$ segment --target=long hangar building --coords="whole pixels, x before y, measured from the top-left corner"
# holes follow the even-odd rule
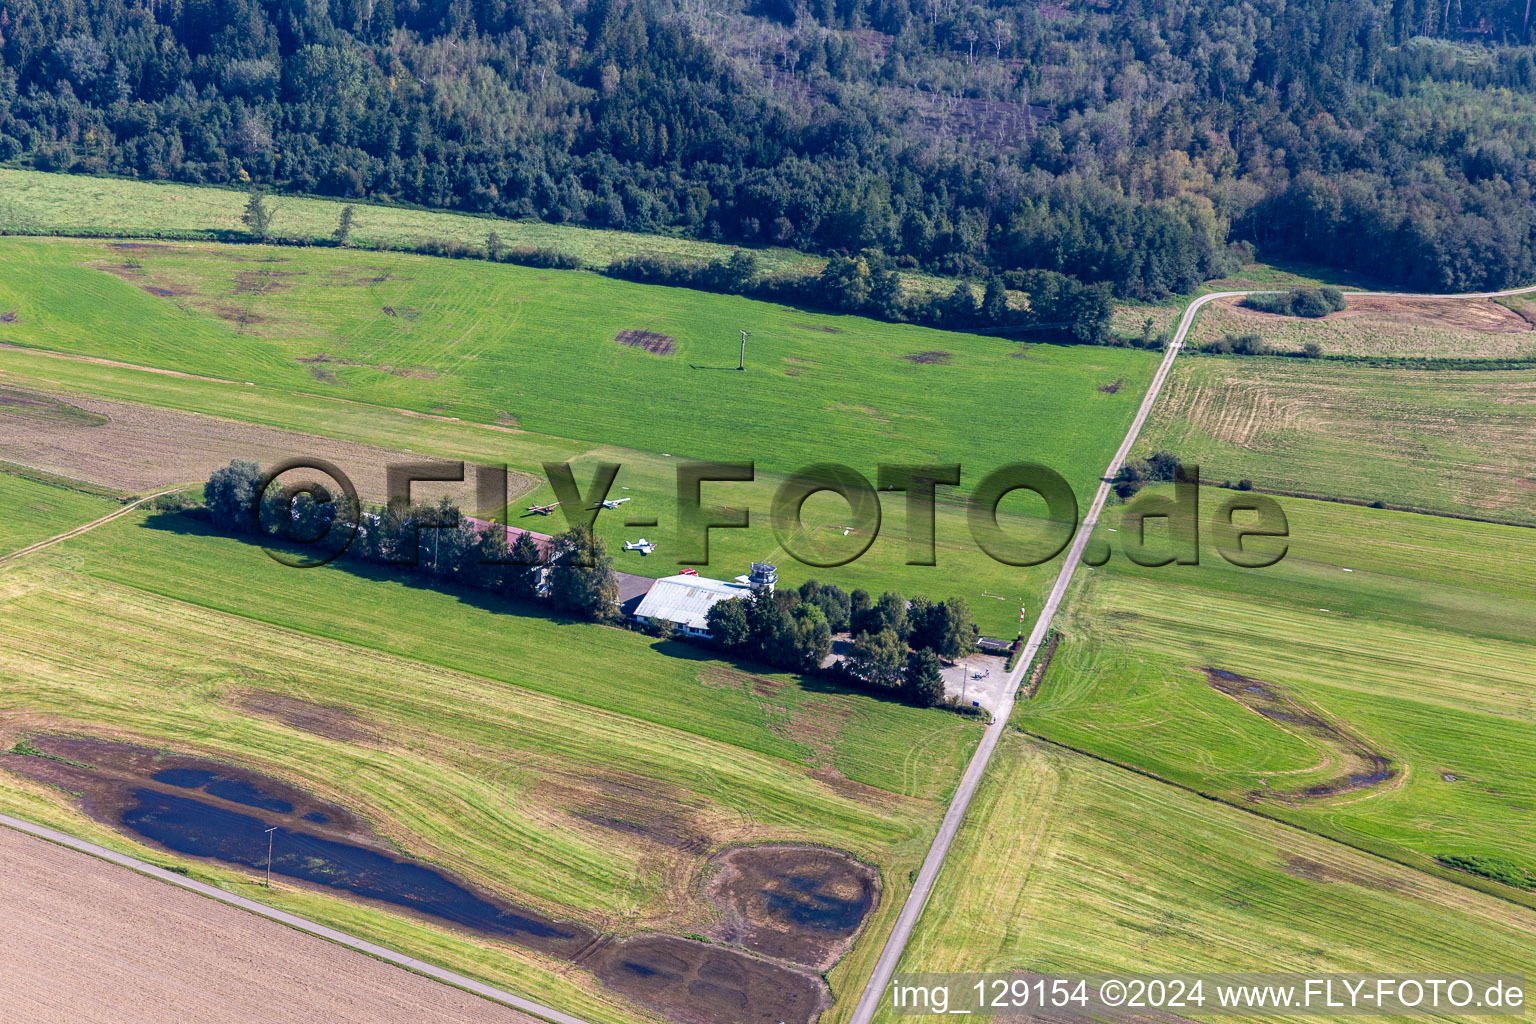
[[[645,624],[677,623],[686,635],[709,638],[707,617],[710,608],[720,601],[747,596],[760,591],[772,592],[777,582],[776,565],[754,561],[748,575],[739,576],[729,582],[702,577],[690,571],[656,580],[633,609],[624,608],[636,621]]]

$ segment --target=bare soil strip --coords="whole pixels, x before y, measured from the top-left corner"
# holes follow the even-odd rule
[[[125,492],[136,493],[204,480],[213,470],[238,457],[268,466],[293,457],[321,458],[337,465],[352,479],[363,499],[382,502],[386,497],[386,468],[390,463],[420,461],[420,456],[407,455],[376,447],[183,412],[77,396],[57,396],[7,388],[0,397],[0,459]],[[510,492],[520,493],[530,482],[520,474],[509,482]]]

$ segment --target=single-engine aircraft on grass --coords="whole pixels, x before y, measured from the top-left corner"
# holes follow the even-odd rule
[[[639,551],[643,557],[655,550],[656,544],[643,537],[637,541],[632,542],[626,541],[623,546],[625,551]]]
[[[633,499],[626,497],[617,499],[606,499],[591,507],[595,509],[599,508],[606,509],[615,509],[620,505]]]
[[[527,506],[527,513],[541,515],[549,515],[561,504],[560,500],[552,503],[545,505]]]

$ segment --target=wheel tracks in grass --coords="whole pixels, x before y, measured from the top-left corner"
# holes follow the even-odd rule
[[[850,1019],[850,1024],[870,1024],[926,903],[956,835],[1008,721],[1016,693],[1047,634],[1080,562],[1111,488],[1111,482],[1130,453],[1203,307],[1221,299],[1276,292],[1276,288],[1206,293],[1196,298],[1185,307],[1164,357],[1123,440],[1102,477],[1099,488],[1066,553],[1064,563],[1038,617],[1022,656],[1008,679],[1008,695],[999,714],[989,726],[966,769],[912,889]],[[1536,285],[1521,288],[1469,295],[1424,295],[1419,298],[1486,298],[1536,291]],[[1378,294],[1387,296],[1405,294],[1352,291],[1348,295]],[[1401,863],[1384,853],[1365,851]]]
[[[90,522],[4,555],[0,555],[0,565],[4,565],[25,556],[47,548],[58,543],[84,534],[118,518],[126,515],[148,502],[165,495],[170,494],[180,489],[173,487],[136,500],[115,511]]]

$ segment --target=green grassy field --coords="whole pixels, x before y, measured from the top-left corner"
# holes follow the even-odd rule
[[[1203,479],[1217,481],[1249,478],[1261,489],[1352,499],[1443,513],[1530,524],[1536,523],[1536,477],[1530,468],[1536,457],[1536,370],[1459,372],[1365,367],[1332,362],[1248,357],[1197,357],[1178,360],[1136,446],[1135,455],[1167,450],[1201,466]]]
[[[206,534],[177,514],[137,513],[0,570],[0,710],[6,747],[30,731],[61,729],[169,745],[266,770],[358,810],[400,849],[453,869],[505,895],[619,931],[702,932],[711,918],[693,883],[708,851],[744,841],[807,840],[846,849],[880,867],[888,894],[869,935],[831,977],[860,977],[897,908],[980,726],[949,714],[910,708],[721,662],[701,650],[607,628],[514,614],[478,595],[443,594],[334,570],[288,570],[239,540]],[[526,956],[338,900],[280,890],[283,905],[480,974],[602,1021],[632,1019],[575,974],[556,977]],[[367,736],[348,742],[291,728],[242,706],[251,694],[276,694],[352,714]],[[657,827],[699,835],[706,852],[689,851],[591,824],[579,812],[603,805],[615,786],[625,787],[628,815],[656,815]],[[100,839],[104,834],[57,793],[7,777],[0,786],[7,809]],[[197,867],[208,877],[238,879],[240,875]]]
[[[753,460],[763,479],[749,488],[719,485],[708,500],[753,508],[754,530],[717,532],[721,575],[736,575],[751,558],[781,557],[766,516],[780,475],[822,461],[847,462],[874,479],[878,463],[960,462],[963,492],[1002,463],[1034,458],[1064,474],[1085,504],[1141,395],[1157,357],[1150,353],[1118,349],[1021,346],[992,339],[810,313],[743,299],[619,282],[590,275],[388,254],[201,245],[122,250],[103,242],[0,241],[0,307],[15,310],[15,322],[0,325],[0,341],[92,360],[110,360],[208,380],[0,350],[0,371],[13,381],[204,412],[443,456],[494,459],[534,474],[549,457],[611,458],[626,465],[615,490],[659,517],[664,539],[675,521],[675,464],[682,458]],[[1016,630],[1018,604],[1038,596],[1049,570],[1017,570],[992,561],[973,545],[956,497],[940,513],[940,570],[907,566],[901,496],[893,496],[882,540],[866,558],[843,571],[787,566],[786,583],[813,575],[855,586],[965,596],[988,632]],[[675,339],[676,353],[663,357],[613,341],[629,328],[657,331]],[[831,500],[806,508],[813,530],[833,536],[843,513]],[[661,575],[676,570],[666,542],[656,558],[620,561],[629,571]],[[599,519],[612,548],[646,530],[626,530],[624,514]],[[737,325],[752,331],[748,373],[734,372]],[[1017,495],[1004,512],[1025,519],[1034,509]],[[413,414],[419,437],[401,428],[394,409]],[[376,429],[360,409],[396,422]],[[547,488],[526,498],[529,503],[552,500]],[[942,352],[935,363],[903,357]],[[560,529],[560,517],[532,523]]]
[[[1015,711],[1018,727],[1103,760],[1011,732],[1003,743],[903,965],[908,970],[1520,970],[1530,958],[1535,895],[1445,867],[1440,856],[1495,858],[1536,872],[1535,597],[1536,560],[1526,530],[1287,498],[1291,554],[1273,569],[1235,570],[1206,545],[1202,566],[1137,569],[1119,549],[1122,508],[1109,509],[1099,535],[1117,549],[1107,567],[1082,571],[1056,624],[1063,638],[1038,696]],[[753,560],[777,561],[784,585],[812,577],[852,586],[967,598],[984,632],[1011,637],[1059,567],[1006,568],[975,549],[961,499],[986,472],[1008,461],[1039,460],[1063,473],[1085,505],[1144,392],[1158,356],[1138,350],[1029,346],[565,272],[376,251],[0,238],[0,385],[166,407],[537,474],[543,461],[573,460],[582,486],[599,460],[623,464],[612,495],[634,501],[598,520],[620,569],[655,576],[676,571],[675,466],[683,459],[754,460],[756,483],[708,485],[705,501],[752,509],[752,529],[714,531],[708,575],[730,578]],[[697,855],[603,829],[580,816],[616,784],[639,790],[658,819],[720,845],[774,839],[829,843],[880,866],[886,894],[867,934],[829,976],[840,1002],[823,1019],[846,1020],[980,730],[976,724],[714,659],[705,649],[520,612],[484,594],[435,592],[362,565],[295,571],[184,516],[140,512],[0,570],[0,745],[30,730],[64,727],[162,743],[251,764],[361,810],[392,843],[528,903],[620,930],[702,931]],[[1137,448],[1200,461],[1205,478],[1523,523],[1531,519],[1531,372],[1430,373],[1289,360],[1180,358]],[[873,479],[877,463],[961,462],[964,484],[937,509],[938,567],[907,566],[904,498],[887,495],[880,539],[854,564],[822,570],[789,559],[767,517],[783,475],[818,461],[849,463]],[[133,234],[237,230],[240,193],[0,171],[0,230]],[[636,1019],[582,975],[401,917],[314,893],[278,891],[280,904],[604,1022]],[[406,246],[429,234],[478,244],[492,225],[506,240],[576,251],[593,266],[635,251],[716,256],[692,242],[360,206],[359,238]],[[370,730],[366,742],[315,738],[241,706],[255,692],[349,711]],[[8,809],[127,850],[134,844],[88,821],[57,794],[7,777],[0,794]],[[326,236],[339,204],[282,198],[278,231]],[[845,506],[823,495],[808,504],[800,541],[845,542]],[[1282,287],[1309,281],[1307,270],[1254,266],[1223,286]],[[1122,308],[1117,330],[1171,323],[1180,304]],[[555,533],[564,518],[517,518],[522,505],[554,500],[543,485],[514,501],[513,523]],[[1035,530],[1035,506],[1016,495],[1003,508],[1008,531]],[[666,335],[670,355],[618,344],[626,329]],[[199,865],[193,873],[249,894],[244,876]],[[643,532],[662,544],[649,559],[617,550]],[[1379,757],[1394,773],[1380,783],[1350,783]],[[734,373],[738,328],[751,331],[747,373]],[[1238,673],[1244,682],[1223,692],[1204,669]],[[1204,491],[1206,516],[1232,492]]]
[[[0,234],[102,237],[227,239],[247,233],[241,217],[249,196],[245,190],[175,183],[67,175],[0,167]],[[590,228],[532,220],[512,220],[452,212],[278,194],[268,199],[275,211],[272,231],[286,240],[331,242],[343,206],[354,206],[354,227],[348,244],[356,248],[412,249],[430,241],[447,241],[481,249],[493,230],[507,247],[525,246],[556,250],[580,260],[588,268],[603,269],[618,259],[637,256],[658,256],[687,261],[728,259],[736,246],[682,237]],[[770,247],[751,249],[761,271],[767,274],[817,272],[826,264],[826,258],[789,249]],[[900,275],[909,294],[949,291],[954,281],[909,269]]]
[[[1331,972],[1394,973],[1486,970],[1523,973],[1536,953],[1536,915],[1530,910],[1417,873],[1068,751],[1013,734],[1004,738],[900,968],[904,971],[1009,971],[1096,973]],[[887,1011],[877,1021],[906,1020]]]
[[[241,217],[249,195],[245,191],[218,187],[65,175],[18,169],[0,169],[0,231],[12,234],[187,238],[199,236],[216,239],[246,233]],[[409,248],[431,238],[482,247],[489,231],[496,231],[508,247],[519,245],[552,248],[581,259],[588,267],[602,268],[621,256],[653,255],[705,260],[729,257],[733,246],[681,238],[551,224],[535,220],[515,220],[354,202],[355,220],[350,243],[360,248]],[[269,199],[276,211],[272,230],[285,238],[330,241],[344,201],[281,195]],[[754,249],[764,270],[819,269],[824,260],[787,249]]]
[[[1536,892],[1499,886],[1437,865],[1442,856],[1495,857],[1536,869],[1536,695],[1529,670],[1536,657],[1536,604],[1528,590],[1536,559],[1525,529],[1282,498],[1290,523],[1290,551],[1278,565],[1263,569],[1232,568],[1207,546],[1199,566],[1139,569],[1119,552],[1072,596],[1060,627],[1064,637],[1036,698],[1020,705],[1015,721],[1032,732],[1456,880],[1489,887],[1504,897],[1536,905]],[[1394,777],[1373,785],[1336,785],[1371,770],[1361,751],[1378,754],[1394,768]],[[1207,668],[1244,676],[1234,695],[1207,679]],[[1207,515],[1231,492],[1207,491]],[[1264,691],[1279,691],[1283,703],[1253,700]],[[1319,786],[1336,787],[1331,796],[1308,793]]]
[[[118,503],[104,496],[43,482],[0,469],[0,556],[108,514],[118,507]]]
[[[578,481],[585,487],[596,461],[614,461],[623,466],[612,493],[635,499],[628,509],[662,514],[661,530],[624,527],[628,512],[604,512],[596,523],[622,571],[659,577],[678,570],[674,525],[666,511],[675,505],[676,461],[654,453],[600,446],[523,432],[511,436],[501,428],[265,388],[194,379],[19,350],[0,350],[0,383],[63,395],[96,395],[278,427],[302,424],[310,434],[375,444],[415,455],[494,463],[512,460],[513,467],[538,474],[540,462],[572,460]],[[904,593],[965,596],[984,632],[1012,637],[1021,601],[1035,606],[1057,563],[1028,568],[1008,566],[991,559],[974,545],[959,502],[941,500],[936,510],[936,567],[907,565],[905,498],[898,494],[886,496],[880,537],[861,559],[836,569],[820,569],[783,557],[769,512],[781,476],[764,472],[755,484],[711,484],[705,500],[751,508],[751,528],[712,532],[709,572],[732,577],[754,560],[778,560],[782,582],[791,586],[811,577],[878,591],[892,586]],[[841,543],[833,526],[847,519],[847,507],[834,497],[820,496],[807,503],[803,520],[815,541]],[[1009,496],[1000,507],[999,520],[1012,537],[1038,535],[1039,525],[1025,496]],[[515,501],[513,522],[548,532],[564,529],[565,519],[523,516],[523,506],[555,500],[551,488],[543,484]],[[647,557],[620,551],[622,542],[643,533],[662,542],[657,554]]]

